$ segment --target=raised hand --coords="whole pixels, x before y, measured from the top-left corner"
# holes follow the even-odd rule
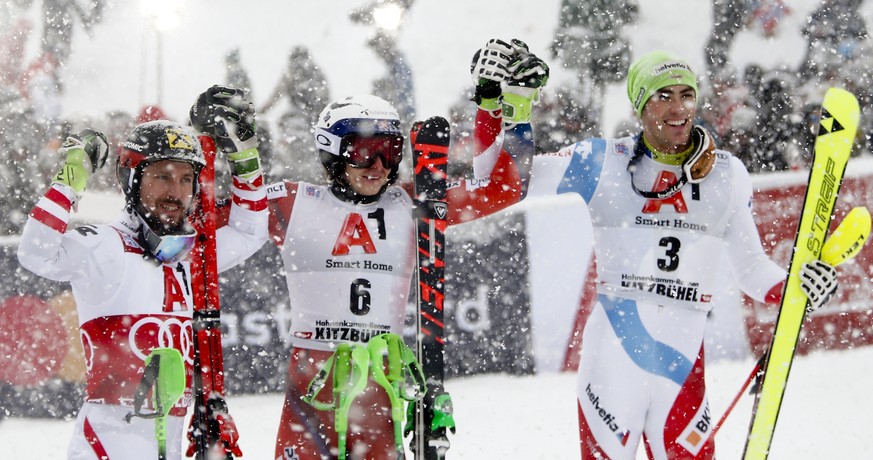
[[[88,179],[105,164],[108,154],[108,143],[102,133],[90,129],[86,129],[67,138],[58,152],[66,158],[60,170],[54,178],[53,182],[61,183],[69,186],[75,190],[77,194],[81,194],[86,188]]]
[[[471,65],[471,76],[476,87],[476,99],[478,104],[481,99],[497,99],[502,93],[502,85],[509,77],[508,65],[514,57],[515,49],[508,43],[499,39],[490,39],[484,47],[475,52]]]
[[[549,67],[544,61],[529,51],[527,44],[522,41],[514,38],[511,42],[514,52],[514,58],[507,67],[509,74],[507,81],[507,86],[512,86],[532,88],[540,88],[545,86],[549,77]]]
[[[530,123],[532,115],[532,106],[538,102],[540,97],[540,90],[545,87],[549,77],[549,67],[544,61],[529,51],[527,44],[520,40],[514,39],[510,42],[513,49],[513,58],[507,68],[509,74],[504,91],[503,108],[503,115],[504,125],[509,127],[519,123]]]
[[[214,85],[198,97],[190,111],[190,120],[194,128],[213,137],[221,151],[226,153],[234,175],[238,176],[248,182],[261,175],[260,157],[257,149],[256,122],[254,104],[246,98],[243,90],[221,85]]]

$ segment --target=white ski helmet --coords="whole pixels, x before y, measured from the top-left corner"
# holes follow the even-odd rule
[[[383,164],[390,169],[388,185],[396,181],[402,156],[403,136],[398,112],[389,102],[372,95],[356,95],[332,103],[323,109],[315,125],[314,138],[321,162],[334,184],[348,190],[348,185],[345,181],[343,172],[346,164],[351,163],[355,166],[355,159],[350,155],[348,147],[353,137],[394,136],[392,145],[394,153],[390,159],[383,156]]]

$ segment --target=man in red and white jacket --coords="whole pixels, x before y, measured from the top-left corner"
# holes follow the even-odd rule
[[[108,147],[103,135],[89,129],[67,139],[60,151],[66,161],[45,194],[36,204],[23,231],[18,255],[21,266],[48,279],[69,282],[76,301],[81,337],[87,365],[86,400],[80,409],[68,453],[70,459],[154,459],[159,454],[153,421],[141,418],[124,419],[132,410],[135,391],[142,376],[145,359],[155,347],[171,347],[180,351],[185,362],[186,391],[167,417],[167,459],[181,458],[185,413],[191,401],[192,325],[191,269],[188,254],[197,235],[188,222],[198,191],[198,176],[205,162],[198,140],[190,129],[169,121],[155,121],[135,126],[118,152],[115,170],[127,202],[119,219],[107,224],[87,225],[68,231],[70,215],[86,186],[88,177],[106,162]],[[233,173],[233,199],[229,223],[217,231],[217,263],[220,271],[233,267],[257,251],[267,239],[266,197],[258,160],[255,139],[250,147],[239,152],[226,152]],[[233,420],[228,415],[221,429],[226,451],[240,456]]]

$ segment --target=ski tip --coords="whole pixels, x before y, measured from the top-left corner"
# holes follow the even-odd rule
[[[821,260],[833,266],[838,265],[852,258],[860,252],[869,236],[871,231],[871,216],[866,207],[860,206],[852,209],[846,216],[822,246]]]
[[[410,134],[410,141],[413,151],[418,151],[424,149],[423,145],[431,146],[426,150],[433,150],[437,145],[441,149],[447,149],[450,143],[450,123],[443,117],[436,116],[423,121],[418,121],[413,124]]]
[[[419,134],[423,133],[427,133],[424,137],[424,141],[428,143],[432,142],[431,136],[435,136],[439,138],[448,138],[450,131],[450,123],[443,117],[439,116],[435,116],[423,121],[417,121],[413,122],[410,131],[410,144],[414,146],[418,141]]]
[[[413,123],[412,131],[417,134],[423,131],[434,132],[449,132],[450,126],[449,122],[444,117],[438,116],[433,116],[424,121],[417,121]]]
[[[438,116],[434,116],[427,119],[424,123],[425,126],[432,126],[435,128],[442,128],[444,127],[448,129],[449,123],[444,117]]]
[[[855,138],[860,118],[859,104],[856,97],[848,91],[840,88],[828,88],[822,103],[817,136],[816,140],[815,151],[834,152],[828,155],[835,155],[842,161],[848,161]]]
[[[857,122],[860,116],[860,110],[858,101],[855,95],[847,90],[835,87],[831,87],[826,91],[822,105],[823,111],[827,111],[833,114],[838,113],[847,118],[845,122]]]

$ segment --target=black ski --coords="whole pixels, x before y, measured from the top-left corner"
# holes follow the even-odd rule
[[[427,392],[416,404],[414,413],[412,450],[417,460],[430,460],[443,459],[449,447],[447,430],[454,431],[451,399],[443,388],[445,335],[444,314],[444,249],[447,212],[446,193],[448,151],[450,139],[450,124],[442,117],[432,117],[426,121],[416,123],[412,130],[414,177],[414,217],[416,224],[418,247],[418,262],[417,279],[418,283],[416,353],[426,379]]]

